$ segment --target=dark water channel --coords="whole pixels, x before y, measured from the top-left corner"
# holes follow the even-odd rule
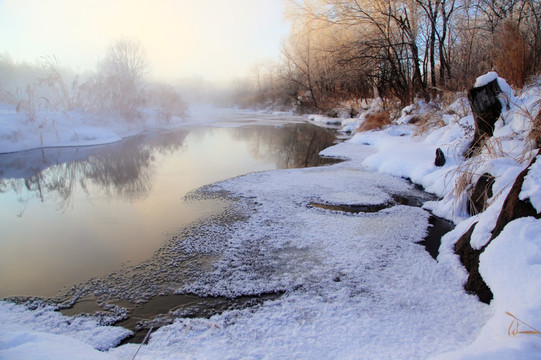
[[[437,197],[426,193],[420,189],[417,189],[408,196],[398,195],[392,195],[393,201],[384,204],[370,205],[350,205],[340,204],[310,203],[309,206],[326,210],[356,214],[361,213],[374,213],[391,207],[397,205],[404,205],[408,206],[421,207],[425,201],[438,199]],[[439,254],[439,248],[441,244],[441,238],[448,232],[454,229],[455,225],[450,221],[431,214],[429,221],[429,225],[425,238],[417,243],[423,246],[428,253],[436,260]]]
[[[0,155],[0,298],[15,296],[53,297],[65,292],[70,286],[93,277],[118,272],[151,257],[162,244],[190,223],[222,212],[227,205],[222,199],[199,199],[192,201],[184,199],[187,193],[204,185],[250,172],[268,170],[322,165],[331,161],[317,156],[320,150],[331,145],[335,138],[331,131],[306,124],[291,124],[283,126],[247,126],[231,128],[201,127],[137,136],[109,146],[73,148],[55,148]]]

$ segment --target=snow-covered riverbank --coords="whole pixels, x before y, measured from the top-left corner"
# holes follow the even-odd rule
[[[194,252],[211,253],[217,259],[209,272],[199,274],[192,283],[177,290],[182,293],[192,292],[204,296],[234,296],[283,291],[281,298],[247,309],[226,311],[209,319],[179,319],[153,333],[148,344],[140,349],[136,359],[276,358],[397,359],[510,359],[533,359],[541,356],[540,335],[525,334],[507,335],[512,319],[506,311],[539,329],[541,322],[541,270],[541,220],[530,217],[513,220],[488,246],[480,259],[480,272],[495,296],[490,305],[483,304],[462,289],[468,275],[454,251],[454,243],[477,221],[471,245],[480,247],[487,242],[506,197],[517,176],[529,163],[535,153],[525,148],[525,139],[531,126],[527,113],[535,114],[539,107],[540,87],[533,87],[514,97],[498,122],[494,138],[500,150],[486,150],[477,157],[465,161],[461,156],[471,137],[473,118],[458,101],[433,116],[441,116],[442,125],[433,127],[423,136],[415,136],[416,126],[407,123],[416,110],[420,115],[426,109],[420,105],[403,112],[402,119],[381,131],[358,133],[349,141],[324,150],[323,155],[350,159],[346,162],[326,167],[255,173],[214,184],[199,190],[205,194],[227,193],[236,200],[236,209],[246,220],[216,226],[215,233],[221,234],[219,242],[212,235],[187,238],[182,245]],[[132,344],[112,347],[126,332],[83,319],[64,317],[47,308],[32,311],[6,302],[0,302],[0,356],[4,358],[83,359],[131,359],[139,347]],[[455,194],[456,182],[465,171],[472,171],[474,180],[488,170],[496,178],[487,209],[474,217],[467,215],[464,194]],[[425,235],[428,224],[429,210],[456,223],[457,227],[442,239],[437,262],[418,243]],[[393,203],[393,195],[410,194],[419,190],[401,177],[409,179],[442,198],[438,201],[426,202],[422,209]],[[521,197],[530,200],[538,212],[541,208],[539,191],[541,161],[537,161],[526,178]],[[311,203],[388,206],[379,212],[353,214],[315,208]],[[442,168],[434,165],[435,148],[442,149],[448,161]],[[519,330],[531,330],[522,322]]]
[[[131,136],[154,131],[202,126],[236,127],[252,123],[267,125],[277,125],[294,122],[302,122],[303,118],[290,116],[284,121],[284,116],[258,113],[254,119],[254,113],[247,111],[243,112],[232,109],[219,109],[209,106],[192,106],[183,117],[175,116],[165,122],[155,110],[149,110],[142,114],[141,118],[130,121],[115,115],[103,115],[75,110],[70,112],[57,111],[53,112],[42,112],[36,115],[33,121],[28,121],[28,115],[23,112],[18,112],[15,105],[0,104],[0,153],[9,153],[34,149],[56,147],[69,147],[92,146],[114,143]]]
[[[471,236],[471,244],[474,249],[482,249],[490,240],[504,203],[518,175],[526,169],[537,153],[537,149],[533,149],[529,137],[533,122],[541,107],[541,87],[537,85],[526,88],[516,96],[500,77],[499,81],[504,91],[502,115],[496,124],[494,134],[480,154],[467,160],[462,156],[469,145],[473,134],[473,117],[467,106],[467,99],[461,99],[435,114],[421,102],[402,111],[402,117],[393,125],[382,131],[358,133],[347,143],[322,152],[331,156],[339,147],[349,148],[349,152],[356,152],[355,145],[366,145],[371,147],[375,153],[363,160],[363,165],[376,171],[410,179],[441,198],[439,201],[425,203],[424,208],[430,210],[435,214],[454,221],[458,226],[443,238],[438,259],[440,263],[455,262],[454,246],[457,241],[472,225],[477,224]],[[541,221],[531,216],[512,220],[497,237],[490,242],[479,258],[479,272],[495,296],[489,308],[492,315],[473,342],[466,347],[442,356],[442,358],[519,359],[541,358],[541,336],[538,332],[541,324],[541,276],[539,257],[541,253]],[[483,173],[490,173],[495,179],[485,210],[474,216],[468,215],[468,192]],[[541,209],[540,166],[538,158],[526,176],[519,198],[531,202],[539,216]],[[417,136],[418,126],[406,124],[414,116],[421,117],[427,114],[440,117],[445,126],[431,128],[427,135]],[[436,148],[442,149],[447,161],[443,167],[434,166]],[[477,84],[481,85],[495,78],[495,73],[490,73],[478,79]],[[472,183],[461,193],[456,192],[458,184],[465,179]],[[515,333],[517,331],[533,331],[537,334]],[[350,120],[344,128],[352,128]]]

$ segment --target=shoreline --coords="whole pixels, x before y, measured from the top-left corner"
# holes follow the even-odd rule
[[[123,340],[118,346],[128,343],[141,343],[152,326],[153,332],[163,326],[171,324],[178,317],[207,319],[228,310],[240,309],[259,305],[268,300],[275,300],[287,292],[270,293],[230,298],[226,297],[200,296],[188,293],[164,294],[155,295],[139,303],[114,300],[105,302],[105,304],[125,307],[128,311],[126,317],[117,321],[114,325],[127,328],[135,334]],[[330,205],[321,207],[326,211],[350,213],[355,214],[360,212],[369,213],[375,213],[393,206],[409,206],[422,208],[423,202],[435,197],[431,194],[427,193],[417,187],[409,196],[395,196],[395,203],[380,206]],[[454,224],[447,220],[438,217],[431,214],[424,238],[416,243],[423,246],[428,254],[436,261],[442,236],[454,228]],[[69,307],[60,309],[61,314],[69,316],[90,315],[104,311],[103,305],[99,306],[97,298],[85,298],[78,300]],[[313,204],[309,204],[309,206],[320,207]],[[235,217],[229,221],[236,222]],[[115,315],[114,311],[111,315]]]

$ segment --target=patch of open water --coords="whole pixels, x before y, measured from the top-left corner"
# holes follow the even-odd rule
[[[73,148],[52,148],[0,155],[0,298],[11,296],[28,296],[51,297],[64,293],[69,286],[93,277],[122,271],[151,257],[157,249],[186,226],[198,220],[223,213],[228,205],[224,199],[184,199],[187,193],[206,184],[256,171],[323,165],[332,161],[318,157],[318,151],[331,145],[335,138],[331,131],[306,124],[293,124],[284,126],[246,126],[234,128],[200,127],[137,136],[109,146]]]

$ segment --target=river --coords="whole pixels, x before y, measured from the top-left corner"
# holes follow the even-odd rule
[[[236,119],[237,123],[222,122],[220,126],[201,126],[157,132],[131,137],[113,145],[93,147],[44,149],[0,155],[0,297],[23,296],[53,297],[63,293],[73,285],[97,276],[102,276],[137,264],[151,257],[165,242],[191,223],[223,212],[226,205],[222,199],[186,199],[186,194],[204,185],[251,172],[322,165],[330,161],[319,157],[318,152],[332,144],[335,139],[331,131],[296,121],[287,125],[287,118],[281,118],[274,127],[271,123],[255,124],[256,120]]]

